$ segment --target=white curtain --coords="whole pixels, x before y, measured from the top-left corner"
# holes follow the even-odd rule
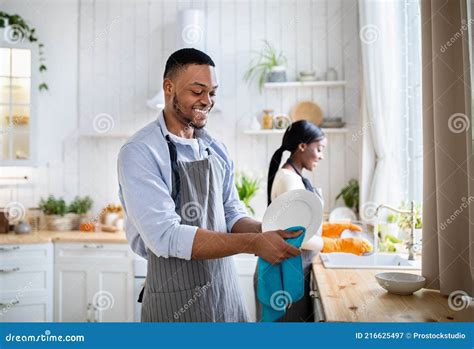
[[[411,71],[413,64],[408,64],[408,55],[417,57],[417,47],[410,47],[408,40],[410,28],[407,24],[407,1],[389,1],[359,0],[360,29],[359,33],[361,45],[363,78],[362,108],[363,132],[361,187],[361,216],[367,219],[367,214],[375,205],[386,203],[398,206],[402,200],[421,199],[421,188],[418,196],[410,190],[410,184],[416,174],[410,166],[416,161],[414,154],[412,120],[416,119],[416,108],[420,109],[419,104],[410,105],[410,101],[416,100],[417,94],[410,79],[416,78]],[[421,119],[419,111],[417,117]]]

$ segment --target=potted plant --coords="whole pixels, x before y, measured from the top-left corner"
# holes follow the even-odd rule
[[[38,45],[38,61],[39,59],[38,69],[40,73],[44,73],[47,69],[44,56],[44,44],[39,41],[36,32],[36,28],[29,26],[28,24],[20,15],[16,14],[11,15],[0,10],[0,29],[1,37],[10,44],[14,44],[22,42],[26,40],[31,43]],[[47,84],[43,81],[38,85],[38,89],[41,91],[49,89]]]
[[[255,210],[253,208],[250,204],[250,200],[255,196],[259,188],[260,182],[258,179],[253,179],[243,174],[236,178],[236,185],[240,200],[244,203],[247,208],[253,216],[255,214]]]
[[[357,214],[358,214],[359,204],[359,184],[357,180],[355,179],[350,179],[348,183],[345,187],[343,187],[340,193],[336,196],[336,200],[342,197],[344,202],[346,206],[350,208]]]
[[[72,224],[74,230],[78,230],[81,222],[86,216],[86,215],[91,208],[94,201],[88,196],[82,197],[76,196],[74,200],[69,204],[68,208],[68,212],[72,214]]]
[[[287,60],[281,51],[279,53],[268,41],[264,40],[264,46],[261,52],[259,53],[257,58],[253,60],[249,69],[245,72],[244,81],[251,82],[254,78],[258,79],[259,90],[261,92],[265,82],[283,82],[287,81],[286,74],[286,69],[285,65]]]
[[[39,205],[40,208],[44,214],[46,222],[46,226],[48,230],[57,231],[65,231],[72,230],[73,226],[72,217],[66,214],[67,212],[67,206],[64,200],[61,198],[56,199],[52,194],[46,199],[41,198]]]

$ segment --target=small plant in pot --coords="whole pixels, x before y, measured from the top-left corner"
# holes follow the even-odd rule
[[[73,230],[78,230],[80,225],[81,221],[87,218],[86,216],[88,212],[92,207],[93,201],[89,196],[82,197],[76,196],[74,200],[69,204],[68,208],[68,212],[74,215],[72,219]]]
[[[73,220],[71,216],[67,214],[67,206],[64,199],[60,198],[56,199],[52,194],[46,199],[40,199],[39,207],[45,215],[46,225],[47,229],[53,231],[67,231],[72,230],[73,226]]]
[[[255,196],[259,188],[260,183],[258,179],[253,179],[247,176],[242,174],[236,178],[236,185],[240,200],[243,202],[252,215],[255,215],[255,210],[250,204],[250,200]]]
[[[287,81],[285,64],[288,61],[281,51],[279,53],[268,41],[264,40],[264,46],[261,52],[259,52],[258,57],[252,61],[250,68],[246,72],[244,76],[244,81],[250,82],[254,79],[257,78],[260,92],[262,91],[265,82],[283,82]]]
[[[342,197],[343,200],[346,206],[351,209],[357,214],[358,214],[359,202],[359,184],[357,180],[355,179],[350,179],[347,185],[341,189],[341,192],[336,196],[336,200]]]

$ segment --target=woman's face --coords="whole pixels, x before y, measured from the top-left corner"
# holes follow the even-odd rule
[[[307,144],[302,152],[302,159],[301,157],[303,168],[309,171],[313,171],[316,167],[318,162],[324,158],[324,151],[327,145],[327,139],[323,138],[322,140],[317,141]]]

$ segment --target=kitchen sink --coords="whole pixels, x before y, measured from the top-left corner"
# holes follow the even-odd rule
[[[376,253],[365,256],[359,256],[349,253],[319,253],[320,257],[325,268],[346,269],[421,269],[421,260],[410,261],[407,259],[407,255],[390,253]]]

